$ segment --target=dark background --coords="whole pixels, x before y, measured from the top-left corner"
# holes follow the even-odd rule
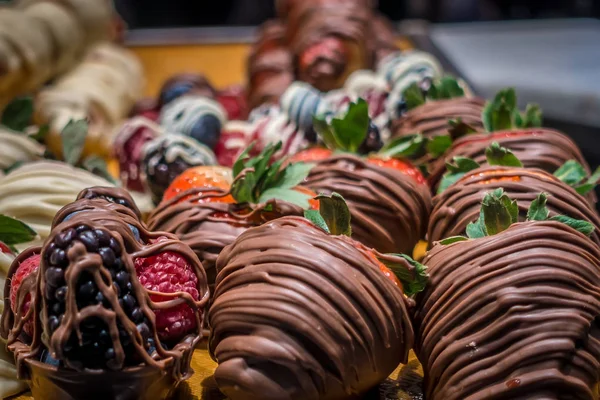
[[[520,19],[557,18],[564,17],[600,17],[600,0],[387,0],[379,0],[379,9],[391,19],[396,21],[408,18],[418,18],[436,22],[454,22]],[[257,25],[275,16],[274,0],[115,0],[117,8],[127,22],[130,28],[161,28],[172,27]]]

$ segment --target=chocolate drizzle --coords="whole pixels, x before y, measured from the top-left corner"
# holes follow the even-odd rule
[[[593,241],[600,245],[600,218],[589,202],[572,188],[547,172],[538,169],[494,166],[480,168],[470,172],[441,194],[434,197],[433,202],[433,210],[430,217],[428,236],[430,246],[435,242],[451,236],[463,235],[469,222],[475,221],[479,216],[481,205],[481,201],[486,193],[498,188],[503,188],[508,197],[517,201],[519,208],[519,221],[524,221],[531,202],[542,192],[548,193],[547,205],[551,216],[560,215],[565,215],[575,219],[585,220],[593,224],[596,228],[591,237]]]
[[[487,165],[485,150],[494,142],[498,142],[500,146],[505,147],[512,151],[525,167],[532,168],[538,168],[553,173],[568,160],[574,159],[584,166],[588,174],[590,170],[588,165],[576,144],[567,136],[557,131],[543,128],[515,131],[507,131],[490,133],[472,134],[458,139],[453,145],[444,158],[438,160],[433,166],[429,180],[432,187],[436,189],[445,170],[445,162],[451,162],[454,156],[461,156],[474,159],[481,165]]]
[[[35,385],[51,385],[54,374],[59,382],[63,372],[67,375],[81,372],[83,380],[90,371],[65,356],[65,345],[75,334],[81,339],[81,325],[88,317],[103,321],[109,331],[115,353],[114,360],[107,365],[109,369],[105,371],[94,370],[93,373],[111,375],[110,370],[119,371],[133,378],[148,376],[151,370],[161,371],[157,376],[171,376],[164,382],[171,382],[173,386],[191,375],[190,362],[195,345],[199,342],[204,318],[203,310],[208,303],[209,293],[205,274],[200,262],[192,250],[169,233],[148,231],[137,217],[135,203],[131,208],[109,201],[116,199],[132,200],[120,190],[103,188],[93,188],[81,193],[77,201],[65,207],[57,214],[52,231],[41,250],[41,263],[37,277],[24,280],[18,294],[19,304],[24,300],[24,294],[30,293],[32,306],[29,312],[33,320],[33,337],[30,342],[22,331],[23,316],[19,307],[14,314],[10,308],[9,284],[5,289],[6,308],[2,318],[2,337],[7,338],[8,348],[14,353],[20,379],[31,379],[34,392],[40,389]],[[48,302],[45,295],[48,284],[45,278],[49,260],[48,248],[55,243],[59,234],[83,226],[100,231],[117,241],[120,248],[120,257],[127,273],[131,278],[132,292],[149,326],[156,349],[151,353],[133,321],[127,316],[123,307],[118,300],[118,295],[109,271],[97,253],[87,251],[82,242],[76,240],[66,252],[69,263],[65,270],[66,287],[65,312],[58,327],[52,332],[49,327]],[[138,257],[149,257],[166,251],[176,252],[187,259],[198,279],[199,300],[195,300],[186,292],[160,293],[145,289],[136,277],[134,259]],[[196,317],[196,332],[189,334],[169,349],[163,346],[154,327],[154,310],[170,308],[184,303],[190,306]],[[92,277],[98,290],[110,305],[97,304],[79,308],[76,298],[78,280],[84,273]],[[46,348],[54,359],[61,361],[61,368],[37,362]],[[33,252],[40,252],[38,247],[21,254],[12,264],[8,275],[10,279],[23,259]],[[118,326],[128,333],[128,342],[132,343],[132,353],[125,353]],[[131,399],[143,397],[147,387],[141,387],[142,393],[127,392]],[[35,379],[31,372],[42,369],[46,378]],[[153,295],[171,299],[160,303],[150,300]],[[140,239],[136,238],[133,227],[140,233]],[[70,389],[62,388],[65,398]],[[76,385],[70,388],[76,390]]]
[[[401,117],[393,121],[392,126],[392,133],[393,137],[398,137],[416,133],[420,133],[425,137],[430,138],[442,135],[447,135],[450,128],[449,120],[460,118],[462,122],[467,124],[479,131],[483,129],[483,124],[481,120],[481,116],[485,101],[479,98],[471,98],[461,97],[449,99],[429,101],[422,105],[409,111]]]
[[[337,399],[355,396],[378,384],[401,362],[405,362],[414,339],[407,309],[411,303],[393,283],[380,272],[376,263],[348,237],[332,237],[302,218],[285,217],[248,230],[222,252],[217,261],[218,274],[214,302],[209,312],[209,322],[213,330],[209,342],[210,351],[219,364],[215,372],[215,378],[221,391],[231,399]]]
[[[447,400],[584,399],[597,399],[596,388],[600,378],[600,249],[589,238],[559,222],[543,221],[516,224],[496,235],[445,246],[436,245],[424,260],[430,275],[430,283],[417,299],[418,306],[414,319],[417,336],[416,352],[425,370],[425,397],[429,400]]]
[[[304,212],[301,208],[289,203],[273,199],[264,204],[255,205],[241,204],[231,204],[219,202],[204,201],[204,199],[226,196],[230,193],[212,188],[195,188],[181,193],[165,202],[161,203],[149,216],[148,223],[150,229],[173,233],[193,250],[201,261],[208,278],[209,285],[214,284],[216,276],[215,264],[218,256],[222,249],[233,242],[238,236],[249,228],[279,217],[289,215],[301,216]]]
[[[353,236],[358,241],[381,252],[396,252],[411,253],[413,248],[426,232],[428,219],[431,208],[431,197],[427,186],[419,183],[411,177],[391,168],[383,168],[351,155],[338,155],[319,162],[312,170],[305,182],[306,186],[318,193],[330,194],[335,191],[344,197],[351,211]]]

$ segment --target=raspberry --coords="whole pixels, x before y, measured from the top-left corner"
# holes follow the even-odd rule
[[[13,313],[17,313],[16,306],[17,308],[17,294],[23,280],[32,274],[37,273],[40,265],[40,260],[41,256],[38,254],[34,254],[21,262],[11,280],[10,293],[11,308]],[[22,315],[24,316],[29,311],[31,300],[31,295],[27,293],[22,305]],[[33,332],[32,320],[28,320],[22,328],[27,335],[32,336]]]
[[[60,325],[63,319],[68,288],[64,276],[71,263],[67,256],[69,249],[77,243],[84,245],[89,255],[95,253],[99,256],[103,268],[109,271],[113,282],[113,288],[117,294],[119,303],[129,319],[135,323],[139,332],[146,341],[150,336],[148,322],[141,311],[134,293],[130,277],[121,258],[122,248],[119,242],[103,229],[97,229],[84,225],[80,225],[75,228],[66,229],[55,236],[53,241],[47,243],[45,250],[46,264],[44,275],[46,286],[44,293],[47,310],[47,324],[44,328],[47,334],[51,335]],[[63,348],[65,358],[69,365],[77,369],[83,368],[96,369],[114,368],[115,351],[108,327],[104,321],[96,317],[89,317],[82,322],[79,328],[81,332],[81,343],[74,330]],[[77,308],[81,310],[87,307],[100,305],[111,310],[111,305],[98,288],[91,273],[84,270],[79,276],[75,287]],[[117,322],[120,342],[124,349],[126,357],[125,363],[131,365],[138,362],[134,347],[127,333],[120,322]]]
[[[166,293],[185,292],[190,294],[194,300],[198,300],[199,294],[197,287],[198,281],[190,263],[178,253],[168,251],[146,258],[139,258],[135,259],[136,272],[142,284],[146,289],[157,292]],[[155,310],[156,316],[156,327],[159,338],[164,341],[177,341],[196,328],[196,320],[194,312],[188,304],[181,304],[172,308],[161,310]],[[151,299],[155,302],[163,302],[173,298],[152,294]]]

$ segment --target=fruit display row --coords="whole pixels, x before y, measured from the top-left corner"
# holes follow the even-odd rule
[[[19,399],[235,399],[356,399],[404,398],[429,400],[567,398],[598,399],[600,320],[600,224],[594,191],[600,172],[590,167],[568,134],[544,127],[539,106],[518,109],[515,89],[507,88],[490,99],[477,98],[462,79],[445,74],[436,58],[419,50],[401,51],[395,46],[393,32],[373,9],[374,0],[277,1],[278,19],[263,25],[248,57],[248,86],[217,89],[200,73],[184,73],[167,80],[155,98],[140,99],[143,88],[141,67],[128,51],[113,43],[96,44],[76,67],[29,97],[14,97],[0,115],[0,283],[4,288],[1,306],[0,396],[10,396],[31,390]]]

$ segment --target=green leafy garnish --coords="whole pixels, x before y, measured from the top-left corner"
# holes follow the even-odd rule
[[[546,206],[547,202],[547,193],[540,193],[532,202],[529,208],[527,215],[527,221],[542,221],[547,220],[549,215],[549,211]]]
[[[492,101],[486,103],[482,113],[482,121],[487,132],[490,132],[520,128],[539,127],[542,123],[542,115],[539,106],[535,105],[528,105],[524,113],[520,113],[517,107],[516,94],[514,88],[508,88],[500,91]]]
[[[568,160],[560,167],[555,171],[554,176],[575,189],[580,195],[585,195],[593,190],[600,179],[600,167],[596,169],[590,177],[587,177],[587,173],[585,169],[581,164],[574,160]]]
[[[87,120],[76,120],[78,121],[71,120],[63,129],[61,133],[63,152],[64,158],[67,163],[72,165],[76,165],[80,159],[84,147],[89,126]]]
[[[30,123],[34,112],[33,98],[29,95],[24,97],[19,97],[10,102],[6,107],[0,118],[0,123],[5,126],[15,131],[22,132],[25,130]]]
[[[269,145],[257,156],[253,158],[249,157],[250,147],[243,152],[236,161],[233,167],[233,172],[235,180],[231,188],[231,194],[238,203],[264,203],[272,199],[279,199],[299,206],[305,209],[309,207],[310,195],[293,189],[305,179],[314,165],[307,163],[298,163],[288,164],[283,168],[284,159],[272,162],[273,155],[281,149],[282,145],[279,141],[276,145]]]
[[[548,219],[551,221],[557,221],[563,223],[589,237],[593,232],[595,228],[593,224],[583,220],[577,220],[567,216],[561,215],[557,215]]]
[[[90,156],[84,159],[82,163],[82,167],[92,173],[103,178],[112,183],[116,185],[117,183],[113,176],[109,173],[106,162],[103,158],[95,156]]]
[[[351,236],[352,232],[351,225],[351,216],[350,211],[343,197],[337,193],[333,193],[330,195],[319,194],[316,198],[319,202],[319,211],[325,222],[328,228],[328,232],[334,235],[340,235]]]
[[[504,192],[501,187],[491,192],[486,193],[483,199],[479,220],[472,222],[467,226],[467,235],[472,238],[494,235],[505,230],[518,220],[518,205],[516,200],[511,200]]]
[[[429,88],[425,94],[417,82],[413,83],[403,92],[403,98],[408,109],[410,110],[424,104],[428,100],[440,100],[460,97],[464,97],[465,94],[457,79],[451,76],[446,76],[433,80]]]
[[[321,214],[319,210],[314,210],[310,209],[312,210],[305,210],[304,213],[304,217],[318,227],[322,229],[327,233],[331,233],[327,224],[325,220]]]
[[[462,121],[462,118],[455,119],[449,119],[448,123],[450,127],[448,131],[452,139],[456,139],[467,135],[473,133],[477,132],[475,128]]]
[[[424,290],[428,281],[427,267],[405,254],[389,254],[381,255],[377,258],[399,279],[402,284],[404,294],[408,296],[412,296]]]
[[[30,138],[39,142],[44,142],[47,136],[50,131],[50,126],[46,124],[39,127],[37,132],[29,136]]]
[[[313,126],[324,142],[327,147],[333,150],[339,150],[352,153],[356,153],[367,136],[369,125],[368,105],[366,101],[362,99],[358,99],[357,103],[351,103],[345,115],[340,118],[333,118],[329,124],[323,117],[313,117]]]
[[[37,233],[30,227],[26,224],[16,219],[0,214],[0,241],[10,246],[31,241],[37,236]]]
[[[497,142],[493,142],[485,151],[486,158],[489,165],[509,166],[516,167],[522,167],[523,165],[519,159],[508,149],[500,146]]]
[[[413,158],[417,158],[424,155],[425,149],[428,142],[421,134],[414,134],[410,135],[402,136],[392,140],[377,153],[384,157],[394,157]]]
[[[451,185],[457,181],[467,173],[481,166],[478,163],[472,159],[464,157],[459,156],[455,156],[452,163],[446,163],[447,171],[444,175],[439,185],[437,193],[440,194],[445,190]]]
[[[444,154],[452,145],[452,140],[450,136],[446,135],[441,135],[428,140],[426,144],[426,148],[428,153],[432,155],[435,158],[437,158]]]
[[[449,237],[438,242],[439,244],[444,245],[449,245],[453,243],[464,241],[468,240],[468,238],[464,236],[451,236],[453,237]]]

